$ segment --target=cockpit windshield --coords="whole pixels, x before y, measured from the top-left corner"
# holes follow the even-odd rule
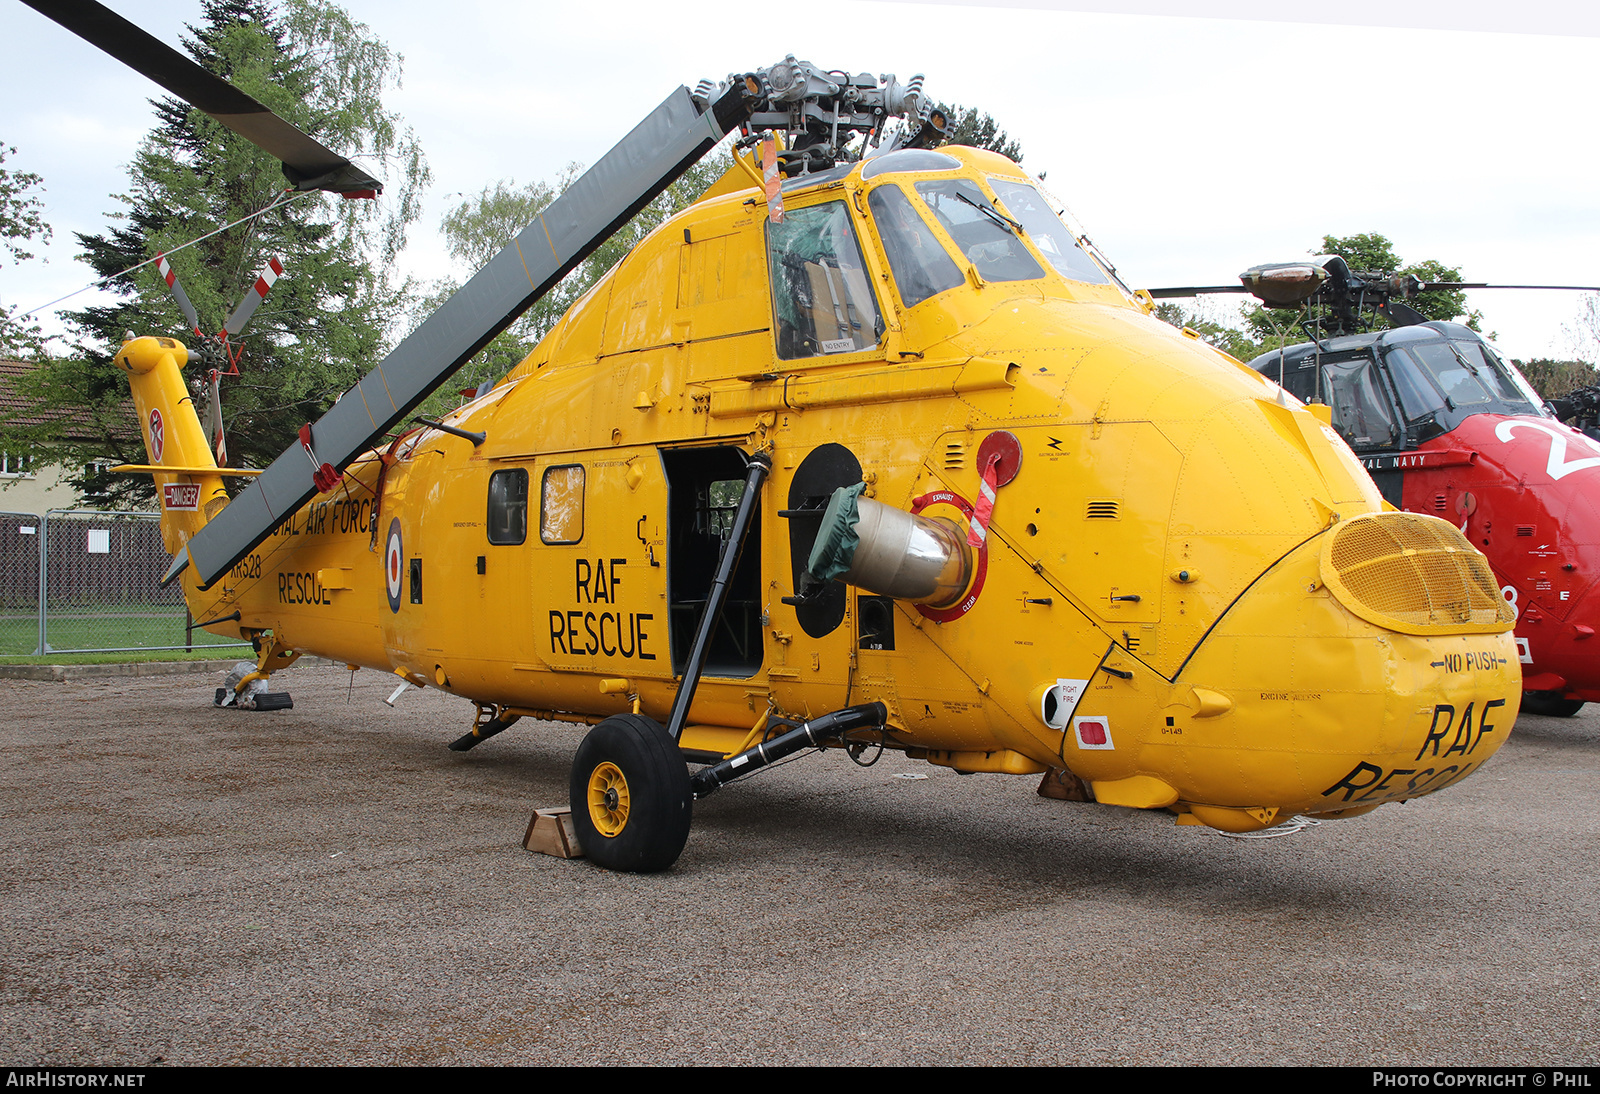
[[[1394,378],[1408,419],[1414,420],[1441,408],[1491,410],[1509,413],[1539,413],[1497,358],[1476,341],[1411,342],[1402,346],[1391,346],[1386,352],[1385,359]]]
[[[1018,281],[1043,278],[1044,272],[1005,217],[995,209],[977,185],[965,179],[918,181],[916,190],[965,257],[972,263],[981,277],[990,282]]]
[[[1079,246],[1071,233],[1032,185],[1016,180],[991,178],[989,182],[1003,208],[1022,225],[1028,237],[1062,276],[1074,280],[1095,284],[1109,284],[1107,276]]]

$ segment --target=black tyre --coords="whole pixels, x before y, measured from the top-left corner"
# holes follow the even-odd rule
[[[1559,692],[1525,691],[1523,695],[1521,708],[1522,712],[1554,717],[1572,717],[1586,704],[1580,700],[1571,700],[1563,698]]]
[[[598,865],[613,870],[644,873],[662,871],[673,865],[686,844],[692,813],[692,797],[686,764],[663,728],[651,718],[633,713],[609,717],[590,730],[576,752],[569,783],[571,815],[586,857]]]

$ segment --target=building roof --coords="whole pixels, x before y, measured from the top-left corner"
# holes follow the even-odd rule
[[[88,428],[94,424],[83,420],[72,408],[60,407],[48,410],[41,409],[17,384],[18,380],[31,374],[40,366],[36,363],[0,360],[0,429],[7,427],[27,428],[54,423],[67,423],[63,431],[63,439],[92,441],[104,435],[102,429]],[[126,429],[129,435],[138,435],[137,417],[130,397],[124,404],[126,415]],[[85,428],[75,432],[71,423],[81,423]]]

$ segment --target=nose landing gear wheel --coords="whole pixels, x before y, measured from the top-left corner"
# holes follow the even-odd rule
[[[1524,691],[1521,708],[1523,712],[1552,717],[1573,717],[1585,705],[1583,701],[1566,699],[1558,692]]]
[[[660,724],[643,715],[626,714],[609,717],[590,730],[578,748],[572,768],[569,787],[573,821],[586,856],[599,866],[618,871],[653,872],[668,869],[677,859],[686,843],[692,812],[692,797],[686,764]]]

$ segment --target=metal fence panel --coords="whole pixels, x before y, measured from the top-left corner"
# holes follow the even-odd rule
[[[0,512],[0,655],[27,655],[37,651],[39,637],[39,570],[43,536],[43,521],[37,514]]]
[[[45,597],[38,614],[44,644],[41,652],[155,650],[242,645],[237,641],[194,630],[178,582],[163,589],[158,582],[170,562],[161,538],[158,513],[51,510],[41,526],[43,574],[35,570],[37,587]]]

